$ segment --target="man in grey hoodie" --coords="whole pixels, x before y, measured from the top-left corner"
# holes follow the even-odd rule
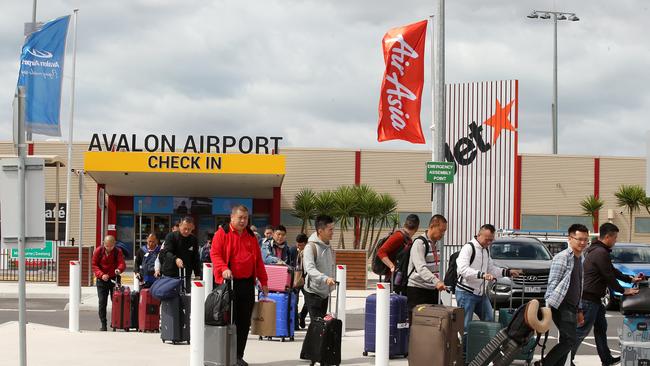
[[[332,217],[325,215],[316,216],[315,225],[316,231],[309,238],[303,254],[303,264],[306,275],[304,290],[305,290],[305,302],[311,319],[318,317],[324,317],[327,311],[328,299],[331,291],[335,285],[335,281],[332,274],[333,270],[333,257],[331,248],[329,243],[333,236],[334,224]]]

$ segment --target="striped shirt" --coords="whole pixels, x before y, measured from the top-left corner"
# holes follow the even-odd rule
[[[549,306],[557,309],[564,300],[568,292],[571,281],[571,275],[574,268],[574,254],[570,246],[559,253],[553,258],[550,270],[547,290],[545,295],[546,303]],[[582,291],[583,278],[582,274],[584,272],[580,269],[580,291]],[[582,254],[579,262],[581,267],[584,262],[584,257]]]

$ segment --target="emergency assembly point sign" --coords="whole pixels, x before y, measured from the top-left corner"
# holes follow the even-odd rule
[[[453,183],[454,173],[455,175],[454,167],[454,163],[448,162],[426,162],[426,183],[440,183],[449,184]]]

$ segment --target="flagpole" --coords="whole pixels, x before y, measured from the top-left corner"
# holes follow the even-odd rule
[[[67,163],[66,192],[66,218],[65,241],[66,246],[70,241],[70,207],[71,185],[72,163],[73,126],[74,116],[75,84],[76,51],[77,35],[77,19],[78,9],[74,9],[73,16],[74,31],[72,47],[73,55],[73,59],[71,71],[72,76],[71,91],[70,113],[69,130],[68,140]],[[81,246],[82,242],[77,245]],[[80,257],[78,261],[82,261]]]
[[[436,15],[431,17],[432,27],[432,45],[431,49],[432,53],[432,79],[433,119],[431,128],[432,134],[432,161],[441,162],[445,161],[445,146],[446,124],[445,97],[445,55],[444,51],[445,47],[444,42],[444,0],[437,0],[437,10]],[[438,214],[445,215],[445,184],[432,184],[432,215]],[[443,244],[441,252],[440,265],[440,274],[445,273],[446,255]]]
[[[37,4],[37,0],[33,1],[32,17],[32,21],[31,32],[30,33],[35,31],[36,29],[36,22]],[[32,134],[31,130],[26,132],[26,140],[28,143],[32,141]]]

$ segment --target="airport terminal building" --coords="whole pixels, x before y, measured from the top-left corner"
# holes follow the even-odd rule
[[[201,241],[228,217],[231,204],[243,203],[251,210],[253,223],[261,228],[268,224],[283,224],[289,228],[288,237],[292,240],[300,229],[300,221],[290,214],[294,197],[304,187],[318,191],[335,189],[340,186],[366,184],[380,193],[388,193],[397,200],[400,217],[416,212],[424,222],[431,216],[431,185],[425,182],[425,164],[432,159],[429,151],[364,150],[312,148],[286,148],[278,145],[279,138],[267,137],[230,138],[217,136],[218,142],[208,136],[170,139],[98,134],[91,141],[74,143],[72,163],[67,164],[67,145],[59,142],[35,142],[32,155],[47,156],[52,163],[45,168],[47,240],[63,240],[65,227],[66,169],[86,171],[83,186],[83,245],[100,245],[102,234],[111,234],[132,248],[147,239],[138,233],[167,232],[180,217],[191,214],[197,224],[197,233]],[[580,222],[592,227],[591,218],[583,215],[579,202],[592,193],[606,203],[599,214],[599,224],[610,220],[621,228],[620,241],[628,241],[629,218],[624,208],[617,207],[614,193],[622,183],[645,186],[645,158],[520,154],[515,158],[511,227],[497,227],[501,229],[541,230],[565,230],[571,223]],[[650,242],[650,216],[643,207],[632,219],[632,242]],[[79,178],[74,174],[71,186],[70,237],[79,236]],[[11,142],[0,143],[0,155],[14,154]],[[449,220],[459,220],[466,214],[460,206]],[[58,234],[52,217],[59,215]]]

